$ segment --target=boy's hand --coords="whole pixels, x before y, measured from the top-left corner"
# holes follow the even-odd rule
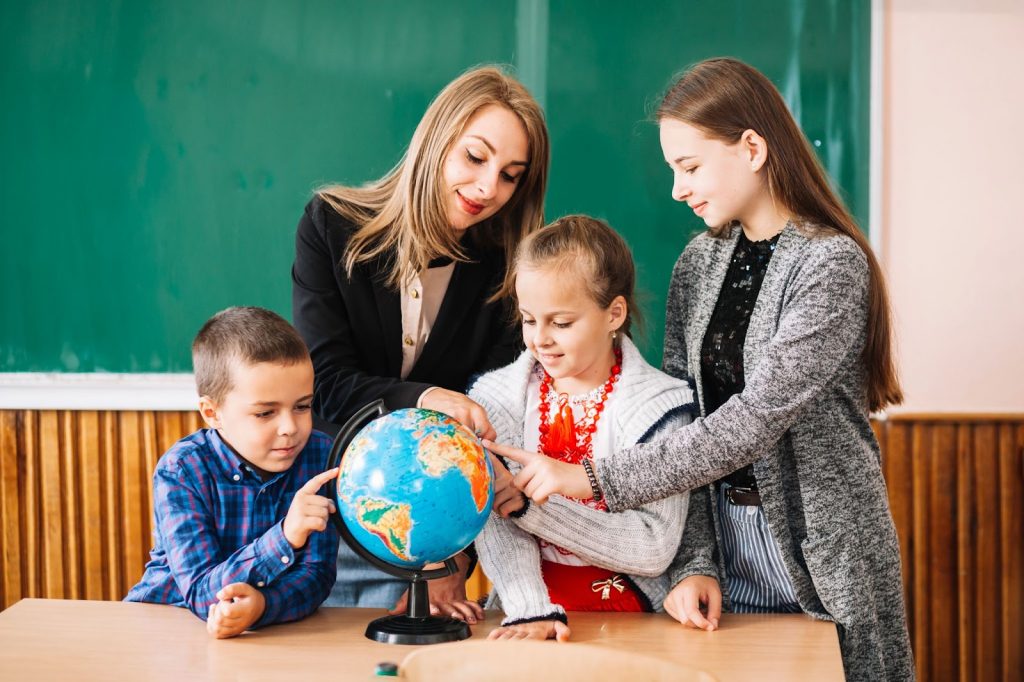
[[[566,624],[556,620],[546,620],[500,627],[493,630],[488,634],[488,640],[530,639],[539,640],[554,639],[560,642],[568,641],[570,636],[570,629]]]
[[[239,582],[227,585],[216,594],[219,601],[211,605],[207,620],[207,629],[210,635],[219,639],[237,636],[257,622],[264,612],[266,604],[264,595],[257,589],[246,583]]]
[[[494,498],[491,509],[500,516],[508,518],[509,514],[518,511],[526,505],[526,499],[524,495],[513,483],[513,478],[508,470],[498,458],[488,452],[494,472]]]
[[[472,624],[484,619],[483,609],[478,603],[467,599],[465,589],[466,573],[470,560],[466,553],[461,553],[455,557],[459,569],[455,574],[442,578],[427,581],[431,615],[451,617]],[[409,593],[407,589],[390,613],[395,614],[404,614],[407,609]],[[442,567],[444,564],[425,565],[424,570]]]
[[[484,440],[483,445],[488,450],[520,464],[522,468],[514,478],[514,485],[524,492],[527,497],[540,504],[545,503],[550,495],[557,494],[584,500],[594,496],[589,479],[583,466],[559,461],[540,453],[534,453]]]
[[[339,468],[335,467],[312,478],[296,492],[284,521],[283,530],[285,537],[293,549],[299,549],[305,545],[310,533],[327,529],[330,514],[336,510],[332,500],[318,494],[319,489],[330,480],[338,476]]]
[[[673,618],[687,626],[710,631],[717,629],[721,614],[722,594],[718,581],[712,577],[700,575],[693,575],[684,579],[673,588],[664,602],[664,608]]]

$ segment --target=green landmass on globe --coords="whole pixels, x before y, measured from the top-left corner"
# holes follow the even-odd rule
[[[372,498],[360,498],[357,502],[357,517],[360,523],[366,530],[379,538],[395,556],[407,561],[413,560],[408,551],[410,533],[413,526],[410,505]]]

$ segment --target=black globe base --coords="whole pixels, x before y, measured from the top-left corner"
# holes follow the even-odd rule
[[[430,616],[426,618],[415,618],[405,615],[393,615],[376,619],[368,625],[365,635],[369,639],[388,644],[422,645],[456,641],[467,639],[471,636],[469,626],[464,622],[453,618]]]

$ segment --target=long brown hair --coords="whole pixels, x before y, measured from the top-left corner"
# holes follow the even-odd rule
[[[510,278],[513,294],[517,269],[522,268],[548,267],[563,273],[573,273],[578,277],[579,284],[602,310],[607,309],[616,297],[622,296],[626,303],[626,317],[619,331],[632,338],[634,329],[642,326],[642,314],[636,303],[635,287],[636,275],[632,253],[624,238],[604,221],[584,215],[567,215],[556,220],[523,240],[516,254]]]
[[[528,167],[520,175],[513,195],[497,214],[470,229],[471,238],[478,243],[500,245],[511,258],[522,239],[543,224],[543,205],[549,162],[549,140],[543,113],[531,94],[516,80],[496,67],[477,67],[466,72],[447,85],[430,104],[416,128],[408,148],[396,166],[383,177],[362,187],[328,186],[317,192],[328,204],[359,227],[349,241],[343,263],[349,276],[356,265],[383,256],[389,258],[387,284],[396,289],[427,267],[431,259],[444,255],[458,261],[470,260],[450,225],[446,208],[442,170],[446,156],[474,114],[488,105],[501,105],[516,115],[524,125],[528,141]]]
[[[753,130],[767,141],[768,151],[766,178],[770,197],[788,210],[804,229],[814,232],[838,232],[854,240],[866,256],[869,268],[869,305],[866,341],[861,355],[866,368],[868,408],[873,411],[902,402],[903,396],[893,356],[891,310],[883,272],[866,239],[848,210],[830,186],[826,173],[778,91],[768,78],[752,67],[736,59],[716,58],[703,61],[688,69],[668,90],[656,112],[656,120],[675,119],[696,127],[712,138],[731,144],[737,143],[746,130]],[[713,237],[724,237],[732,226],[728,224],[709,231]]]

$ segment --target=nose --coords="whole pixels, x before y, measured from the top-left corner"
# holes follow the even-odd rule
[[[673,176],[673,183],[671,193],[673,199],[679,202],[685,202],[690,195],[690,189],[687,184],[682,173],[675,172]]]
[[[278,434],[282,436],[289,436],[293,434],[297,431],[297,422],[293,413],[289,410],[283,410],[282,415],[278,422]]]
[[[549,333],[549,329],[546,325],[536,324],[536,330],[533,336],[533,342],[535,347],[542,348],[550,345],[552,341]]]
[[[490,200],[495,196],[498,180],[498,171],[492,172],[488,171],[480,174],[476,184],[480,199]]]

